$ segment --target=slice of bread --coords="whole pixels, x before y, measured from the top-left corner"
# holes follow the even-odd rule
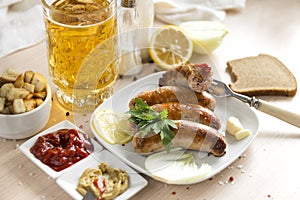
[[[294,96],[297,91],[297,82],[294,76],[283,63],[276,58],[272,56],[264,54],[259,54],[261,55],[251,57],[247,57],[230,61],[227,62],[227,70],[230,74],[233,82],[234,83],[229,85],[233,91],[244,94],[250,96],[270,95],[279,96]]]

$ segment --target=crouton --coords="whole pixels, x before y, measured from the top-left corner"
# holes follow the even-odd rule
[[[0,112],[2,112],[5,106],[5,98],[1,97],[0,98]]]
[[[38,73],[34,73],[33,77],[31,81],[31,84],[35,85],[35,89],[34,90],[35,92],[39,92],[43,91],[46,87],[46,81],[47,83],[46,79],[43,77],[44,76]]]
[[[7,69],[7,70],[3,72],[0,76],[0,81],[6,83],[14,83],[12,82],[16,81],[17,77],[21,74],[11,69]]]
[[[21,88],[11,88],[7,94],[6,97],[8,101],[12,101],[16,99],[22,99],[26,98],[29,94],[29,91],[25,90],[27,89]]]
[[[24,113],[26,110],[23,99],[15,99],[13,102],[13,111],[15,114]]]
[[[41,105],[43,103],[43,99],[39,98],[37,98],[35,99],[37,107]]]
[[[15,82],[14,81],[14,85],[16,88],[20,88],[23,87],[24,83],[24,75],[22,74],[20,74],[17,78]]]
[[[26,100],[34,98],[33,97],[33,93],[31,93],[28,95],[27,96],[25,99]]]
[[[34,72],[30,70],[31,71],[26,71],[24,74],[24,81],[27,83],[31,83],[34,73]]]
[[[7,83],[5,84],[1,87],[0,96],[1,97],[5,98],[12,87],[13,88],[14,88],[14,84],[12,83]]]
[[[37,104],[36,101],[33,99],[28,99],[23,101],[25,106],[26,112],[34,109],[34,107],[35,109]]]
[[[45,92],[39,92],[37,93],[33,93],[33,97],[37,98],[41,98],[44,99],[46,97],[47,93]]]
[[[34,93],[34,88],[36,87],[32,84],[25,82],[23,86],[23,88],[27,90],[31,93]]]

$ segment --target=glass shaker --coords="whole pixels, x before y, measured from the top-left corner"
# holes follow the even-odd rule
[[[121,4],[119,8],[118,24],[119,34],[119,44],[120,50],[119,65],[120,75],[132,75],[136,74],[140,72],[142,67],[141,64],[141,58],[139,49],[136,42],[136,38],[138,33],[137,31],[139,27],[139,18],[138,13],[136,7],[136,0],[121,0]]]
[[[137,42],[138,40],[138,46],[140,47],[142,60],[145,64],[146,63],[150,60],[150,56],[148,52],[149,41],[151,36],[152,31],[153,33],[154,13],[154,5],[153,0],[136,0],[136,7],[139,18],[139,26]]]

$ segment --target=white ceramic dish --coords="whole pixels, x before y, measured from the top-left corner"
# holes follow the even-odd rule
[[[30,149],[33,145],[39,136],[45,135],[45,134],[53,132],[57,130],[65,128],[74,129],[79,129],[79,128],[70,122],[66,120],[65,120],[53,126],[46,130],[41,132],[25,142],[20,146],[20,150],[33,162],[52,178],[55,179],[57,178],[68,170],[74,168],[76,168],[78,164],[92,155],[90,154],[89,156],[78,162],[65,169],[58,172],[49,167],[36,158],[30,151]],[[92,139],[91,140],[94,146],[94,153],[100,152],[103,148],[102,146]]]
[[[24,113],[18,114],[4,115],[6,114],[0,114],[0,137],[6,138],[9,139],[22,139],[30,137],[34,135],[40,131],[47,123],[49,119],[50,115],[51,105],[52,107],[51,93],[51,89],[48,83],[47,85],[47,89],[46,87],[47,95],[43,103],[38,107],[30,111]]]
[[[233,137],[226,135],[227,147],[225,155],[221,157],[207,156],[207,154],[191,151],[194,155],[198,164],[205,162],[212,166],[212,172],[206,177],[189,182],[179,183],[182,184],[190,184],[200,182],[213,176],[227,167],[241,155],[251,143],[253,141],[257,134],[259,123],[257,117],[251,108],[245,104],[233,98],[221,98],[217,100],[217,105],[215,112],[221,120],[223,125],[221,131],[225,132],[225,124],[229,116],[234,116],[239,118],[244,127],[251,130],[252,134],[246,138],[240,141],[235,140]],[[91,122],[96,112],[102,109],[111,109],[118,112],[124,112],[128,111],[128,103],[133,96],[137,93],[158,87],[158,80],[164,72],[160,72],[148,76],[136,81],[113,95],[112,97],[100,105],[94,112],[91,117],[90,123]],[[136,153],[133,148],[131,143],[126,144],[125,146],[117,145],[111,145],[103,140],[101,138],[93,128],[92,124],[90,124],[93,133],[98,140],[105,147],[119,157],[126,163],[140,172],[152,176],[145,168],[144,165],[146,157]]]
[[[142,189],[147,185],[147,181],[136,172],[122,162],[118,158],[108,151],[104,150],[93,154],[82,162],[75,168],[70,169],[56,180],[57,184],[75,200],[80,200],[83,198],[80,193],[76,191],[77,184],[80,177],[84,170],[90,167],[95,168],[102,162],[106,162],[109,166],[113,167],[118,168],[127,172],[129,177],[129,186],[127,190],[114,199],[117,200],[121,200],[130,198],[135,194]]]

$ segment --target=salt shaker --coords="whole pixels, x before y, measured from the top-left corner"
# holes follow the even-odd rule
[[[141,58],[139,49],[136,42],[137,32],[139,25],[138,21],[139,21],[138,13],[136,7],[136,0],[122,0],[119,10],[119,20],[118,24],[119,34],[119,43],[121,52],[120,60],[119,64],[120,74],[125,75],[133,75],[141,71]]]
[[[137,38],[138,44],[141,50],[141,55],[143,62],[147,62],[151,59],[150,58],[148,51],[149,41],[150,39],[154,21],[154,5],[153,0],[136,0],[136,7],[139,18],[138,20],[139,28],[138,33],[139,33]]]

